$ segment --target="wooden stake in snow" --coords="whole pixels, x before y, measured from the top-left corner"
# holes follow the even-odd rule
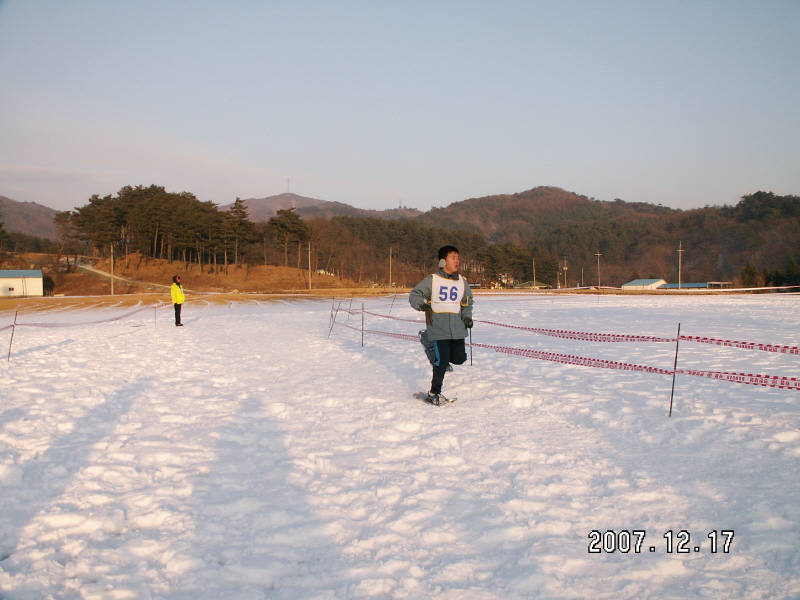
[[[470,327],[469,331],[470,345],[470,366],[473,366],[472,351],[472,330]]]
[[[679,322],[678,329],[676,339],[676,347],[674,363],[673,370],[672,389],[671,393],[670,402],[669,412],[668,416],[671,417],[672,410],[673,404],[674,391],[676,370],[677,370],[677,365],[679,345],[680,333],[680,328],[681,324]]]
[[[10,354],[13,341],[14,334],[16,325],[18,310],[16,310],[15,313],[14,322],[12,326],[12,331],[10,340],[8,353],[7,362],[10,361]]]
[[[329,338],[332,331],[334,325],[335,325],[339,310],[342,302],[340,301],[338,306],[336,307],[336,311],[332,316],[329,332],[328,337]]]

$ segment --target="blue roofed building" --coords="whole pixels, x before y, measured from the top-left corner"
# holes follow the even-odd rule
[[[668,284],[664,279],[635,279],[621,286],[621,290],[633,291],[654,290],[659,289],[660,286]]]
[[[41,270],[0,270],[0,297],[17,297],[44,296],[44,284],[43,275]]]

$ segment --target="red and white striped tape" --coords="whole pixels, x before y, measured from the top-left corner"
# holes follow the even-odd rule
[[[681,335],[680,340],[730,347],[752,350],[757,350],[776,353],[796,355],[800,355],[800,348],[796,347],[781,345],[756,343],[717,339],[697,336],[687,336]]]
[[[476,322],[497,326],[528,331],[539,334],[554,337],[587,341],[602,342],[675,342],[675,338],[667,338],[652,336],[633,335],[623,334],[607,334],[536,328],[512,325],[494,322],[490,321],[476,320]]]
[[[425,319],[409,319],[387,315],[383,315],[367,311],[362,311],[366,314],[377,317],[384,318],[392,320],[408,322],[419,323],[425,323]],[[362,312],[360,311],[352,311],[353,313],[358,312]]]
[[[654,373],[659,374],[672,375],[672,371],[658,368],[628,363],[569,355],[526,349],[513,348],[483,344],[473,343],[472,347],[484,348],[493,350],[497,352],[560,363],[600,368]]]
[[[671,376],[677,374],[693,376],[772,388],[800,390],[800,379],[758,374],[750,374],[688,369],[681,369],[673,370],[634,364],[548,352],[476,343],[471,343],[473,347],[487,349],[502,353],[571,365],[629,371],[642,372]],[[408,341],[419,341],[419,337],[415,335],[402,334],[372,330],[365,330],[343,323],[338,323],[352,330],[375,335],[380,335]]]
[[[127,318],[145,310],[156,308],[167,305],[167,303],[157,303],[159,304],[143,306],[113,318],[87,322],[58,323],[36,322],[31,323],[17,322],[0,328],[0,332],[9,329],[16,327],[62,328],[113,322]]]
[[[674,373],[713,379],[723,380],[735,383],[739,383],[784,389],[792,389],[800,391],[800,380],[793,378],[756,374],[735,373],[686,369],[677,369]]]
[[[611,343],[623,342],[628,343],[651,343],[676,342],[676,338],[653,336],[622,334],[611,334],[537,328],[506,324],[492,321],[478,320],[474,322],[526,331],[552,337],[585,341]],[[739,341],[696,336],[681,335],[679,340],[728,347],[793,355],[800,355],[800,347],[783,345]],[[424,323],[424,320],[414,319],[407,319],[365,311],[362,312],[377,317],[400,321],[419,323]],[[354,315],[363,311],[359,310],[347,311]]]

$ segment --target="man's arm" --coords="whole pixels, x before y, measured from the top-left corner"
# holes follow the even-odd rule
[[[464,297],[462,301],[461,316],[462,320],[468,319],[472,320],[473,304],[474,301],[471,289],[469,285],[468,281],[464,280],[465,288]]]
[[[411,307],[418,311],[424,310],[424,306],[429,305],[431,294],[432,276],[427,276],[410,292],[409,301]]]

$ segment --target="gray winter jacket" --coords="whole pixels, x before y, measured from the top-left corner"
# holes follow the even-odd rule
[[[464,279],[464,295],[460,314],[454,313],[435,313],[431,311],[426,311],[427,330],[428,338],[432,340],[457,339],[463,339],[467,337],[468,333],[463,321],[464,318],[472,318],[473,297],[468,282]],[[430,303],[432,290],[432,276],[427,276],[410,292],[409,303],[415,310],[422,311],[424,305]],[[456,272],[450,276],[441,268],[437,275],[446,279],[457,280],[459,276]]]

